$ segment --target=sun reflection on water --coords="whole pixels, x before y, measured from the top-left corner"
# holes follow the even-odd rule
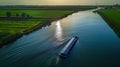
[[[63,39],[64,41],[63,37],[63,33],[60,21],[57,21],[56,24],[56,28],[55,37],[57,41],[56,43],[58,44],[56,45],[61,44],[62,44]]]

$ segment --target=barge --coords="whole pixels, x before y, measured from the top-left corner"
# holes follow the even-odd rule
[[[60,51],[59,56],[63,58],[66,58],[75,44],[79,38],[76,36],[75,36],[71,38],[64,48]]]

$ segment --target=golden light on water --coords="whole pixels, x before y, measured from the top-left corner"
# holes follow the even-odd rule
[[[61,35],[63,35],[62,30],[62,28],[59,20],[58,22],[57,20],[56,25],[56,36],[57,40],[62,41],[63,40],[63,36]]]
[[[58,46],[62,44],[63,42],[61,41],[65,40],[63,38],[63,32],[60,21],[57,21],[56,24],[56,29],[55,36],[57,40],[56,42],[56,46]],[[56,59],[56,63],[54,64],[58,64],[60,60],[60,58],[58,56]]]
[[[63,38],[63,33],[60,21],[57,21],[56,24],[56,29],[55,36],[57,40],[57,43],[61,44],[64,39]]]

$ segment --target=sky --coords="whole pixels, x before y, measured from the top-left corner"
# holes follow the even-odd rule
[[[118,4],[120,4],[120,0],[0,0],[0,5],[94,5],[98,4],[101,5],[99,4],[105,5]]]

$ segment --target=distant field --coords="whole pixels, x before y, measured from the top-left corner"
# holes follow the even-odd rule
[[[26,10],[27,8],[27,10],[31,9],[44,10],[72,10],[77,11],[86,10],[98,8],[95,6],[91,6],[93,5],[89,6],[91,5],[87,6],[81,6],[83,5],[79,6],[80,5],[72,6],[74,5],[68,6],[69,5],[65,6],[36,6],[30,5],[32,6],[28,5],[18,5],[14,6],[0,6],[1,9],[21,9]]]
[[[37,17],[41,17],[45,18],[43,17],[52,18],[63,16],[65,15],[73,12],[72,10],[64,10],[66,11],[60,10],[0,10],[0,17],[5,17],[6,16],[6,12],[11,12],[12,16],[15,17],[17,13],[18,14],[19,14],[20,17],[21,13],[29,14],[30,16]]]
[[[106,21],[107,19],[108,24],[119,34],[120,37],[120,9],[116,9],[118,8],[114,9],[104,9],[99,11],[102,16]]]

